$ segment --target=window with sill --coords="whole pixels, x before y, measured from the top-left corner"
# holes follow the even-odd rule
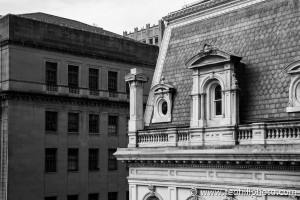
[[[79,67],[74,65],[68,65],[68,81],[69,93],[71,93],[78,94],[79,92],[78,84],[79,80]]]
[[[45,131],[48,132],[55,132],[57,131],[58,123],[57,116],[58,118],[58,113],[54,111],[46,111],[45,116]]]
[[[51,91],[57,91],[57,63],[55,62],[50,62],[48,61],[45,63],[46,67],[46,90]]]
[[[118,116],[108,116],[108,133],[111,134],[118,134]]]
[[[68,132],[71,133],[78,133],[79,131],[79,113],[68,113]]]
[[[46,148],[45,151],[45,172],[56,172],[57,168],[57,149],[55,148]]]
[[[118,72],[110,71],[108,71],[108,85],[109,97],[117,97],[117,92],[118,76]]]
[[[69,148],[68,151],[68,171],[78,171],[79,159],[79,149],[75,148]]]
[[[99,133],[99,115],[97,114],[89,114],[89,133]]]
[[[99,149],[89,149],[89,171],[98,171],[99,169]]]
[[[90,68],[89,69],[89,85],[90,95],[98,96],[99,94],[99,71],[98,69]]]
[[[291,79],[289,89],[289,101],[286,110],[288,112],[300,112],[300,61],[297,61],[292,63],[285,68],[286,73],[290,75]]]
[[[116,149],[108,149],[108,170],[117,170],[117,160],[115,156],[113,155],[116,151]]]

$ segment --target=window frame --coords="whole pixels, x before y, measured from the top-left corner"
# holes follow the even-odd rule
[[[88,163],[89,171],[99,171],[99,149],[97,148],[90,148],[89,150]],[[93,155],[91,154],[95,153],[95,155]]]
[[[108,115],[108,134],[111,135],[118,135],[119,131],[118,132],[119,122],[119,116],[115,115]],[[111,131],[114,130],[116,131]]]
[[[45,112],[45,132],[52,132],[56,133],[58,130],[58,113],[57,111],[47,110]],[[54,121],[51,121],[53,120],[49,118],[51,117],[54,117]],[[53,116],[49,116],[51,115],[53,114]]]
[[[118,149],[110,149],[112,148],[108,149],[108,170],[113,171],[111,170],[116,170],[118,169],[118,165],[116,157],[113,155],[116,151]]]
[[[68,133],[79,133],[80,127],[80,114],[76,112],[69,112],[68,115]],[[72,122],[72,124],[70,120],[70,115],[74,115],[75,116],[76,114],[77,118],[76,122]],[[77,127],[73,130],[69,127],[71,126],[75,126]]]
[[[220,84],[217,83],[212,86],[212,97],[213,105],[212,103],[213,107],[212,112],[214,117],[217,118],[222,116],[223,114],[223,99],[222,88]],[[216,94],[217,91],[216,91],[219,86],[220,90],[220,94],[221,98],[217,99]],[[220,109],[220,114],[217,114],[217,103],[219,103]]]
[[[78,94],[79,92],[79,67],[78,65],[68,64],[68,81],[69,93],[73,93]],[[74,70],[75,69],[77,70]]]
[[[118,200],[118,192],[108,192],[108,200]]]
[[[100,130],[100,119],[99,114],[90,113],[89,116],[89,128],[88,126],[89,133],[94,134],[99,134]],[[94,117],[96,117],[96,119],[93,119],[93,120],[97,120],[95,122],[97,123],[93,124],[92,123],[92,119]],[[93,126],[95,126],[95,129],[92,129]]]
[[[69,172],[74,172],[79,171],[79,149],[77,148],[68,148],[68,168],[67,168]],[[74,155],[69,155],[72,154]],[[75,157],[70,157],[73,156]]]
[[[45,148],[45,173],[57,172],[57,148]],[[49,155],[50,152],[54,154],[53,155]],[[47,152],[48,150],[48,154]],[[51,152],[52,151],[54,152]]]

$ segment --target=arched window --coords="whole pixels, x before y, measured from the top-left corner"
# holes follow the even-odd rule
[[[146,199],[147,200],[160,200],[155,196],[151,196]]]
[[[221,86],[219,85],[217,85],[214,90],[214,112],[215,116],[222,115],[222,95]]]

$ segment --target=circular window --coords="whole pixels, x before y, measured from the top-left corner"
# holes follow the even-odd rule
[[[164,101],[161,106],[161,110],[162,114],[166,115],[168,111],[168,105],[166,101]]]

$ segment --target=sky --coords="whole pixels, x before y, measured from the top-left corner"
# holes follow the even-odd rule
[[[95,25],[109,31],[111,31],[122,35],[124,31],[133,32],[135,27],[141,28],[146,26],[149,22],[151,26],[158,23],[158,20],[165,16],[169,13],[180,9],[185,5],[197,1],[195,0],[0,0],[0,15],[13,14],[19,14],[37,12],[42,12],[62,17],[79,21],[91,25]]]

